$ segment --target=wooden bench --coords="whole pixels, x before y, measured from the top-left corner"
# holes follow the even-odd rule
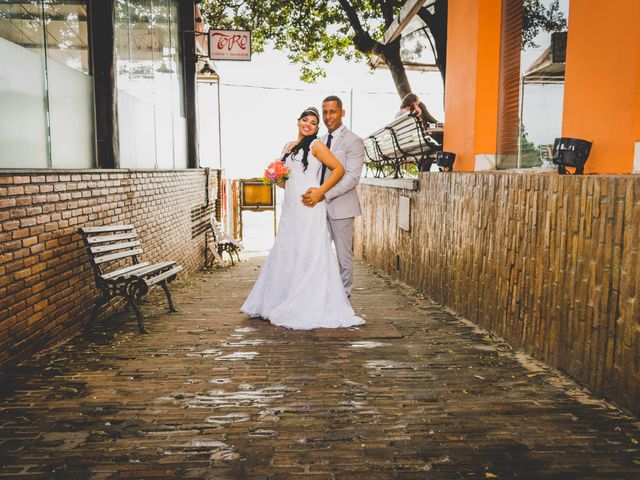
[[[443,129],[439,127],[424,128],[421,118],[414,114],[409,114],[402,116],[370,135],[365,142],[365,153],[369,161],[370,168],[376,176],[393,176],[397,178],[402,175],[409,165],[415,165],[422,171],[428,171],[433,161],[432,153],[442,150],[441,139]]]
[[[111,299],[119,296],[126,299],[128,307],[132,308],[135,312],[141,333],[148,333],[144,326],[139,306],[139,299],[146,294],[153,285],[160,285],[164,291],[171,312],[176,312],[167,286],[183,268],[174,261],[165,261],[153,264],[146,262],[140,262],[139,257],[143,252],[136,230],[132,225],[114,225],[102,227],[85,227],[78,229],[88,250],[97,288],[100,290],[100,295],[92,312],[91,321],[95,321],[101,307]]]
[[[205,240],[206,244],[205,251],[205,267],[211,267],[214,260],[218,261],[224,267],[223,253],[227,252],[231,260],[232,265],[235,265],[232,254],[235,254],[240,263],[239,251],[244,248],[241,242],[224,232],[214,217],[211,214],[209,229],[205,235]],[[208,253],[211,253],[212,257],[210,261],[208,258]],[[211,233],[211,239],[209,239],[209,233]]]

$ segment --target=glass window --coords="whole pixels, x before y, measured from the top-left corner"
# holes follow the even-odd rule
[[[85,2],[78,0],[41,0],[37,1],[16,1],[0,4],[0,55],[3,60],[0,68],[0,144],[2,153],[0,167],[18,167],[89,168],[94,166],[93,103],[92,79],[89,75],[87,19]]]
[[[178,9],[177,0],[117,0],[116,11],[116,39],[121,160],[121,166],[128,168],[187,168],[186,123],[183,100],[182,74],[178,44]]]
[[[48,135],[47,105],[44,84],[45,60],[44,30],[42,19],[42,10],[40,1],[27,2],[0,3],[0,79],[0,168],[22,168],[26,167],[45,168],[50,166],[50,160]]]
[[[555,138],[561,136],[563,104],[566,43],[569,0],[503,0],[503,23],[501,57],[500,113],[498,133],[498,168],[510,168],[551,167],[551,148]]]

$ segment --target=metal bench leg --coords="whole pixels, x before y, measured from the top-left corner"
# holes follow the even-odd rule
[[[86,325],[85,323],[85,328],[89,328],[88,327],[96,322],[99,311],[104,304],[106,304],[107,300],[103,294],[101,294],[97,300],[92,310],[91,316],[89,321]]]
[[[149,332],[144,326],[144,325],[141,313],[136,301],[135,298],[128,296],[130,297],[127,297],[128,304],[132,307],[136,315],[137,320],[139,325],[139,329],[140,333],[149,333]]]
[[[229,250],[227,250],[227,252],[231,260],[232,267],[233,266],[235,266],[234,260],[232,254],[233,253]]]
[[[164,281],[160,284],[166,296],[169,306],[169,311],[173,313],[176,313],[177,311],[174,306],[172,300],[167,284]]]
[[[235,248],[236,257],[237,257],[239,264],[241,261],[239,254],[239,249],[237,248]]]

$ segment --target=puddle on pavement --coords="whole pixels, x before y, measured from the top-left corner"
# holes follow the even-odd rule
[[[218,349],[207,349],[202,351],[198,352],[187,353],[186,356],[195,356],[206,357],[219,356],[222,352]]]
[[[231,380],[228,378],[219,378],[217,379],[213,379],[209,381],[209,383],[218,384],[226,384],[231,383]]]
[[[239,453],[235,451],[234,447],[219,441],[193,441],[193,442],[169,448],[160,452],[164,455],[199,455],[203,453],[210,453],[210,460],[217,461],[228,461],[240,459]]]
[[[205,419],[205,422],[220,425],[228,425],[233,423],[237,423],[244,422],[250,420],[250,415],[242,413],[229,413],[231,414],[216,416],[210,416]]]
[[[221,390],[213,390],[206,393],[208,394],[197,394],[194,398],[187,400],[187,407],[193,407],[231,408],[236,407],[262,407],[266,406],[276,399],[284,398],[286,391],[296,390],[283,386],[270,386],[253,390],[240,390],[232,392]]]
[[[277,432],[273,430],[263,429],[257,429],[250,432],[249,431],[249,436],[258,437],[265,437],[276,436]]]
[[[249,333],[256,332],[257,330],[257,329],[250,327],[243,327],[241,328],[236,328],[234,331],[238,333]]]
[[[372,341],[355,341],[357,342],[352,342],[350,346],[353,348],[373,348],[385,346],[390,345],[387,343],[378,342]]]
[[[398,362],[386,360],[373,360],[365,362],[365,367],[378,370],[416,370],[416,365],[412,363],[404,362]]]
[[[248,346],[257,346],[271,343],[275,343],[274,342],[270,340],[260,339],[246,339],[248,340],[243,340],[234,342],[226,343],[225,346],[237,347]]]
[[[231,354],[216,357],[216,361],[231,361],[246,360],[250,360],[257,356],[259,352],[239,352],[235,352]]]

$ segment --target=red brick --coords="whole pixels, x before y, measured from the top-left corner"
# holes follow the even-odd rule
[[[14,220],[11,221],[3,222],[2,226],[3,230],[8,231],[14,230],[20,227],[20,221]]]
[[[16,199],[14,198],[0,198],[0,208],[8,208],[16,206]]]
[[[10,210],[10,217],[15,219],[16,218],[21,218],[25,216],[26,214],[26,209],[24,208],[17,208]]]
[[[29,236],[29,229],[27,228],[23,228],[25,229],[14,230],[12,234],[12,238],[15,240],[25,238]]]
[[[26,277],[30,276],[32,272],[31,268],[25,268],[27,269],[20,270],[15,272],[14,276],[15,280],[19,280]]]
[[[31,181],[29,176],[14,176],[13,179],[13,183],[16,184],[26,184],[31,182],[29,181]]]
[[[26,218],[22,218],[20,221],[21,228],[22,227],[27,227],[36,225],[36,218],[30,217]]]

